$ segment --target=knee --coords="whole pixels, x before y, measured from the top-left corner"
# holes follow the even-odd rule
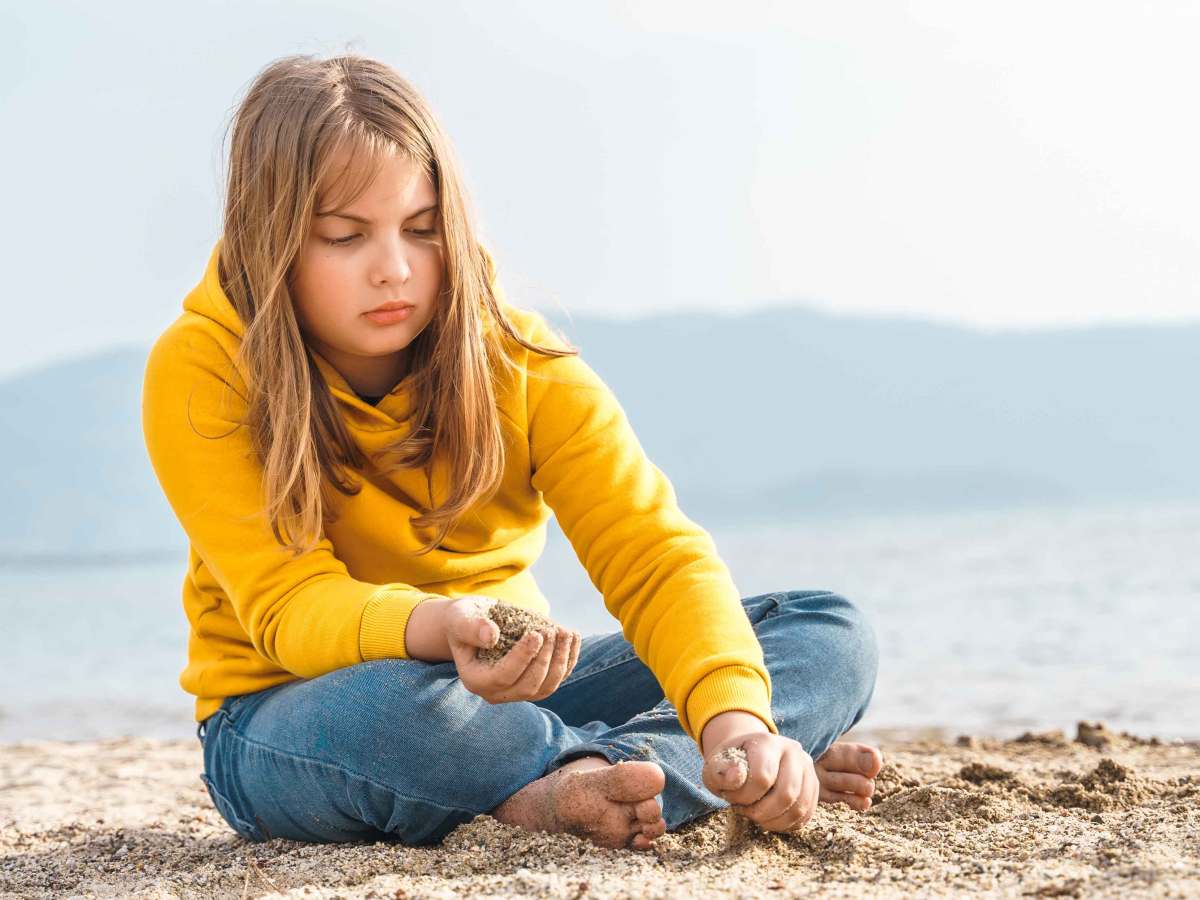
[[[452,663],[431,664],[397,659],[380,659],[356,665],[361,681],[355,697],[353,739],[359,754],[367,750],[374,766],[382,772],[378,781],[410,798],[418,798],[477,813],[488,812],[513,793],[512,785],[528,783],[530,771],[539,766],[547,749],[531,743],[530,736],[545,733],[542,715],[532,703],[491,704],[464,688]],[[414,760],[426,766],[448,765],[445,778],[414,770]],[[522,752],[494,752],[495,748],[521,748]],[[483,756],[487,766],[471,764]]]
[[[404,659],[386,658],[362,663],[345,670],[352,681],[344,695],[342,711],[354,719],[353,738],[360,746],[389,747],[389,752],[413,758],[436,758],[440,749],[449,753],[460,749],[454,744],[469,740],[475,733],[475,721],[479,713],[457,681],[453,667]],[[419,723],[419,727],[406,727],[406,723]]]
[[[814,617],[826,626],[820,630],[821,638],[815,642],[814,651],[822,656],[822,670],[836,683],[843,695],[865,708],[873,694],[878,670],[879,651],[875,632],[868,618],[860,607],[842,595],[827,591],[794,591],[787,594],[787,601],[803,605],[807,616]]]

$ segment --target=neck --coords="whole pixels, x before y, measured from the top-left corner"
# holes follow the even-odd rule
[[[380,396],[388,394],[409,372],[410,354],[407,348],[385,356],[366,356],[341,352],[314,340],[313,346],[345,379],[352,389],[361,396]]]

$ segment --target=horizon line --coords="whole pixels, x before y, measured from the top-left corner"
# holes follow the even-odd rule
[[[700,306],[670,308],[632,314],[607,314],[586,310],[573,310],[542,304],[533,304],[521,307],[573,323],[576,319],[627,324],[648,321],[702,316],[730,319],[746,319],[778,313],[798,312],[856,323],[922,325],[990,337],[1076,334],[1101,331],[1186,329],[1200,327],[1200,317],[1169,319],[1134,319],[1110,318],[1078,323],[1059,323],[1006,326],[990,326],[923,314],[881,313],[866,311],[837,311],[814,304],[796,301],[788,304],[766,304],[746,309],[734,310]],[[92,349],[44,359],[10,370],[0,370],[0,384],[59,366],[133,350],[149,350],[155,338],[144,341],[132,338]]]

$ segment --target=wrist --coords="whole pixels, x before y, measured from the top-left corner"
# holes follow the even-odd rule
[[[411,612],[405,630],[405,652],[407,658],[428,662],[440,662],[452,660],[447,636],[446,613],[453,600],[449,598],[431,596],[418,604]]]
[[[719,746],[732,738],[754,733],[771,733],[769,728],[757,715],[741,710],[729,710],[716,715],[706,723],[701,734],[700,744],[702,756],[706,758]]]

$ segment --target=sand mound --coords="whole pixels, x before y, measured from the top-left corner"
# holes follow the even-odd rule
[[[921,783],[915,775],[904,768],[902,764],[894,761],[886,761],[876,777],[876,788],[872,799],[875,806],[904,790],[919,787]],[[889,756],[885,754],[885,761]]]

